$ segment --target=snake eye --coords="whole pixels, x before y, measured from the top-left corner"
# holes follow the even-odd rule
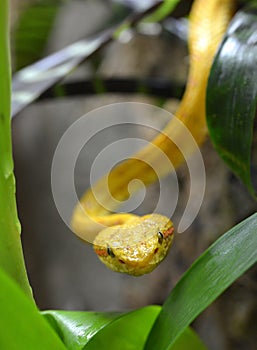
[[[112,257],[113,259],[115,256],[115,255],[110,247],[108,245],[107,250],[108,255]]]
[[[163,240],[164,236],[163,236],[162,232],[159,231],[158,234],[158,243],[161,244]]]

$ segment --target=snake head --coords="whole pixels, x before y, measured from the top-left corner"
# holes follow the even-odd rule
[[[166,256],[172,243],[174,230],[172,222],[164,216],[157,214],[152,214],[140,218],[134,219],[123,225],[118,225],[113,227],[109,227],[100,232],[94,240],[94,249],[100,260],[108,267],[114,271],[139,276],[151,272]]]

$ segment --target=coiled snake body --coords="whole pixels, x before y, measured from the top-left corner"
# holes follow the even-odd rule
[[[140,275],[151,272],[165,257],[172,243],[173,237],[173,224],[167,217],[156,214],[152,214],[141,217],[126,213],[111,214],[110,209],[114,210],[116,205],[113,198],[120,201],[129,198],[128,185],[134,178],[141,180],[145,185],[155,182],[157,175],[148,164],[158,164],[158,153],[155,148],[164,151],[176,169],[193,150],[188,149],[183,156],[173,141],[177,137],[183,137],[183,129],[173,120],[164,128],[163,132],[154,139],[150,145],[137,152],[134,158],[128,159],[117,166],[107,175],[98,181],[93,187],[85,193],[74,210],[72,218],[72,227],[75,233],[83,240],[93,242],[95,251],[99,258],[110,268],[115,271],[128,273],[134,275]],[[205,140],[207,133],[205,117],[205,101],[207,81],[213,58],[231,17],[233,12],[234,0],[195,0],[190,13],[189,43],[190,61],[190,68],[185,92],[175,116],[188,128],[198,145]],[[108,181],[109,193],[104,187]],[[163,169],[163,176],[170,170]]]

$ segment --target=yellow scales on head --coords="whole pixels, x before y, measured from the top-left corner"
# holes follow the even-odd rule
[[[156,214],[151,214],[146,216],[131,219],[125,224],[107,228],[101,231],[96,237],[94,241],[94,249],[101,261],[114,271],[127,273],[133,275],[140,275],[151,272],[164,258],[167,254],[172,242],[174,229],[171,221],[164,216]]]

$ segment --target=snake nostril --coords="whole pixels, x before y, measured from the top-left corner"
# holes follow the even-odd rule
[[[154,254],[156,254],[158,252],[159,248],[157,248],[154,250]]]
[[[123,264],[125,264],[125,262],[123,260],[119,259],[119,262]]]

